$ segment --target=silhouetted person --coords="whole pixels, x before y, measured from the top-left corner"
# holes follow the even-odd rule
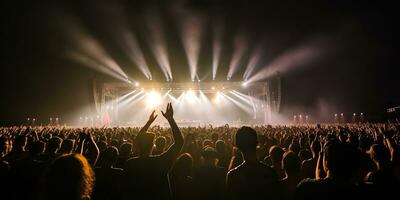
[[[278,179],[281,179],[285,177],[285,173],[282,167],[282,160],[284,152],[282,148],[278,146],[275,145],[271,147],[269,151],[269,157],[272,163],[272,164],[271,168],[274,169],[274,170],[278,176]]]
[[[282,164],[283,168],[285,171],[286,177],[284,178],[280,181],[280,185],[282,190],[282,194],[285,200],[286,199],[292,199],[297,185],[301,180],[300,161],[299,157],[293,152],[289,151],[290,152],[286,152],[283,156]]]
[[[227,191],[229,199],[271,199],[278,197],[278,181],[276,173],[269,167],[259,162],[256,157],[257,135],[255,130],[249,127],[243,127],[238,129],[235,136],[235,144],[242,153],[244,162],[237,167],[229,171],[227,175]]]
[[[155,111],[152,112],[146,125],[140,130],[136,139],[139,152],[139,156],[128,160],[125,167],[126,177],[125,199],[131,199],[137,197],[146,197],[146,199],[170,199],[170,190],[167,175],[183,145],[183,137],[173,117],[173,109],[171,103],[169,103],[165,112],[162,112],[163,116],[167,119],[171,127],[174,142],[163,154],[156,156],[150,156],[153,149],[154,134],[146,132],[156,118]]]
[[[9,150],[11,144],[9,139],[5,137],[0,137],[0,196],[1,194],[0,199],[10,199],[10,179],[10,166],[8,162],[4,160],[4,158],[7,154]]]
[[[63,141],[61,147],[59,151],[60,154],[69,154],[74,152],[75,142],[76,141],[71,139],[67,139]]]
[[[155,147],[152,153],[152,155],[159,155],[163,153],[165,149],[166,145],[166,138],[163,136],[159,136],[161,137],[157,137],[155,141]]]
[[[113,200],[121,198],[121,181],[123,173],[122,169],[113,167],[118,157],[118,149],[115,147],[108,147],[103,153],[102,161],[100,167],[95,168],[96,181],[93,194],[93,199],[98,200]]]
[[[381,144],[375,144],[370,147],[369,153],[371,158],[374,162],[376,166],[376,170],[369,173],[368,172],[367,179],[368,181],[374,183],[378,188],[381,192],[393,192],[389,190],[394,190],[394,186],[400,186],[397,184],[399,184],[398,180],[396,180],[395,168],[391,162],[391,158],[389,150],[383,145]]]
[[[132,149],[133,147],[132,143],[123,143],[120,147],[119,151],[119,155],[117,161],[115,165],[115,167],[119,168],[123,168],[127,160],[131,157],[132,153]]]
[[[50,163],[59,156],[58,151],[59,151],[61,147],[62,139],[59,137],[52,137],[47,143],[46,153],[43,157],[43,161]]]
[[[26,148],[27,142],[27,137],[24,135],[19,135],[15,137],[11,152],[7,154],[5,158],[9,163],[12,166],[15,162],[24,158],[28,155],[28,153],[25,148]]]
[[[41,155],[43,154],[45,147],[45,143],[40,141],[36,141],[31,144],[29,149],[28,154],[25,158],[15,161],[14,166],[12,166],[13,185],[15,193],[17,199],[34,199],[37,195],[38,188],[40,181],[45,169],[45,163],[41,159]]]
[[[213,199],[217,200],[219,199],[223,199],[223,194],[225,187],[225,183],[226,171],[224,168],[217,166],[217,153],[213,147],[207,146],[202,153],[202,162],[199,166],[195,168],[194,180],[196,193],[195,194],[195,199],[203,200],[204,199]]]
[[[299,184],[295,194],[295,199],[311,200],[324,198],[325,199],[340,199],[345,197],[347,199],[355,199],[360,198],[360,191],[355,182],[356,173],[359,167],[360,158],[356,149],[349,145],[333,140],[325,144],[323,154],[323,168],[327,175],[326,178],[316,180],[312,179],[305,179]]]
[[[215,145],[216,146],[215,149],[217,153],[218,163],[216,164],[220,167],[223,167],[224,169],[228,169],[228,167],[230,159],[230,155],[228,151],[227,150],[226,143],[222,140],[218,140]]]
[[[82,155],[78,154],[66,154],[56,159],[49,167],[45,175],[44,184],[44,194],[43,199],[52,200],[87,200],[91,199],[91,195],[95,179],[93,171],[90,165],[86,159]]]
[[[320,152],[321,148],[320,142],[318,141],[313,141],[311,144],[311,148],[312,158],[309,159],[302,162],[301,169],[302,173],[304,178],[315,178],[315,172],[318,160],[318,153]]]
[[[172,197],[173,200],[183,200],[192,199],[194,190],[193,179],[192,172],[193,174],[193,159],[191,155],[187,153],[184,153],[178,157],[172,168],[170,174],[169,172],[169,177],[171,189]]]

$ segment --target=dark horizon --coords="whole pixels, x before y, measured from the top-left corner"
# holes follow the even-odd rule
[[[110,55],[128,76],[140,82],[147,80],[124,51],[119,30],[126,28],[134,32],[151,72],[154,81],[166,81],[148,44],[148,34],[144,17],[150,13],[159,16],[166,39],[171,70],[175,81],[190,81],[190,73],[188,63],[178,29],[177,21],[179,14],[191,16],[195,14],[205,21],[198,63],[198,73],[202,81],[212,81],[212,26],[215,21],[221,21],[224,31],[221,41],[223,46],[216,80],[225,80],[234,47],[232,43],[237,34],[243,34],[247,41],[246,50],[237,70],[231,80],[240,81],[252,51],[262,44],[262,56],[255,70],[258,71],[282,56],[301,48],[316,47],[315,58],[297,63],[282,73],[283,83],[283,104],[282,115],[291,116],[296,113],[308,113],[316,119],[326,120],[334,113],[365,113],[370,116],[382,116],[389,107],[400,105],[400,95],[397,88],[400,84],[400,80],[395,72],[398,62],[396,56],[398,39],[395,24],[396,13],[394,2],[365,1],[313,1],[274,3],[218,0],[220,1],[145,1],[141,2],[129,1],[82,1],[53,1],[32,2],[18,1],[7,2],[3,8],[3,49],[1,88],[2,94],[0,109],[0,125],[17,125],[24,122],[27,117],[35,117],[44,122],[50,117],[60,117],[67,122],[74,118],[73,112],[91,104],[89,83],[93,78],[106,81],[119,81],[114,78],[88,68],[65,57],[65,53],[74,48],[71,39],[75,30],[71,24],[76,23],[105,48],[106,52]],[[119,10],[123,10],[124,14],[119,15]]]

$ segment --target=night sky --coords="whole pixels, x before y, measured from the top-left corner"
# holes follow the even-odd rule
[[[321,56],[292,68],[283,74],[283,114],[290,116],[297,113],[308,113],[315,118],[326,119],[334,113],[343,113],[363,112],[372,117],[385,112],[387,107],[400,105],[400,97],[399,90],[400,80],[396,69],[399,63],[396,54],[398,50],[398,33],[395,29],[395,5],[390,1],[310,1],[285,1],[201,0],[130,1],[126,0],[68,1],[21,1],[15,0],[2,2],[2,37],[1,82],[0,125],[20,124],[27,117],[34,117],[44,121],[50,117],[61,117],[65,122],[75,118],[72,112],[90,104],[90,80],[94,78],[103,81],[117,81],[116,79],[84,66],[67,58],[64,53],[73,49],[68,22],[76,22],[91,36],[98,41],[128,76],[136,80],[144,81],[145,77],[127,57],[119,42],[118,27],[123,27],[133,31],[140,45],[154,80],[164,81],[163,75],[149,47],[144,16],[154,15],[160,18],[168,47],[168,53],[175,81],[190,81],[189,69],[179,32],[177,12],[187,16],[196,15],[204,18],[203,36],[201,42],[198,74],[203,81],[211,81],[212,45],[212,22],[221,22],[224,28],[222,40],[223,47],[217,76],[217,80],[225,80],[233,49],[232,41],[237,33],[242,33],[247,38],[248,49],[239,65],[239,70],[231,80],[240,81],[251,51],[259,44],[263,44],[263,55],[257,67],[258,70],[291,49],[317,41],[323,41],[320,46]]]

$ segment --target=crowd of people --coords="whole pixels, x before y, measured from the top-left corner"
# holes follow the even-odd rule
[[[42,126],[31,127],[23,126],[0,128],[0,199],[69,199],[117,200],[122,199],[214,199],[218,200],[227,199],[335,199],[344,198],[371,199],[396,195],[400,180],[400,162],[399,157],[400,123],[390,123],[334,124],[298,126],[280,126],[232,127],[228,125],[220,127],[191,127],[179,128],[174,119],[172,105],[168,104],[167,108],[161,114],[169,124],[169,128],[151,125],[158,116],[155,111],[151,113],[147,122],[143,127],[86,128]]]

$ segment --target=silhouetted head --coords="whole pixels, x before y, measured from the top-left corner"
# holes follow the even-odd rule
[[[222,154],[226,153],[226,143],[222,140],[218,140],[216,143],[216,149],[217,153]]]
[[[208,146],[211,146],[209,147],[213,146],[213,142],[211,140],[207,139],[205,139],[202,144],[203,149],[204,148]]]
[[[202,152],[202,156],[204,159],[204,160],[207,164],[211,164],[214,165],[217,158],[217,153],[215,149],[212,147],[208,146],[204,148]]]
[[[113,146],[110,147],[108,147],[105,151],[104,149],[103,156],[103,166],[110,166],[114,165],[117,160],[119,153],[117,148]]]
[[[283,149],[280,147],[275,145],[270,148],[269,153],[271,160],[274,165],[277,164],[281,164],[283,155],[284,153]]]
[[[301,163],[301,162],[298,156],[293,152],[289,151],[289,152],[284,153],[282,162],[282,166],[288,176],[294,175],[298,175],[300,173]]]
[[[45,149],[45,143],[41,141],[35,141],[35,143],[34,141],[30,147],[29,152],[29,153],[31,156],[35,156],[39,155],[43,153]]]
[[[82,155],[78,154],[66,154],[56,159],[48,168],[45,175],[44,185],[45,187],[46,196],[48,200],[76,200],[89,199],[93,188],[94,182],[94,174],[92,169],[87,160]]]
[[[120,151],[119,149],[120,155],[119,153],[120,157],[129,157],[132,151],[133,146],[132,143],[123,143],[120,147]]]
[[[98,147],[100,152],[102,152],[106,150],[108,145],[107,146],[107,142],[103,141],[99,141],[98,143],[97,141],[97,145]]]
[[[289,146],[289,151],[291,151],[295,153],[295,154],[299,154],[301,148],[300,147],[299,143],[297,142],[292,142]]]
[[[325,144],[324,149],[324,156],[323,160],[324,170],[329,173],[331,177],[344,180],[350,180],[355,174],[359,167],[360,161],[360,156],[356,149],[353,147],[335,140],[331,140]]]
[[[177,173],[185,175],[189,175],[191,173],[193,165],[193,160],[192,156],[188,153],[184,153],[179,156],[174,164],[173,169],[172,167],[172,172],[176,174]]]
[[[257,138],[257,134],[255,130],[253,128],[244,126],[237,130],[235,137],[235,144],[238,148],[238,149],[244,153],[256,152],[256,147],[258,143]]]
[[[369,153],[371,158],[376,162],[380,164],[386,164],[390,162],[390,153],[389,151],[384,145],[380,144],[375,144],[371,146],[369,151],[367,152]]]
[[[71,139],[67,139],[63,141],[61,146],[60,151],[62,153],[72,153],[74,148],[75,141]]]
[[[27,144],[27,137],[24,135],[19,135],[15,137],[14,144],[14,148],[17,150],[24,150]]]
[[[146,133],[144,134],[143,134],[139,137],[135,138],[137,139],[137,142],[139,153],[142,156],[149,156],[151,153],[153,149],[154,144],[153,143],[155,136],[153,133]]]
[[[47,151],[52,153],[56,153],[61,147],[62,139],[59,137],[53,137],[50,139],[49,140],[47,144]]]
[[[9,139],[5,137],[0,137],[0,158],[6,155],[7,154],[8,154],[10,147],[9,147],[11,144]]]
[[[159,136],[161,137],[157,137],[155,141],[155,148],[159,151],[163,152],[165,148],[166,144],[166,138],[163,136]]]

